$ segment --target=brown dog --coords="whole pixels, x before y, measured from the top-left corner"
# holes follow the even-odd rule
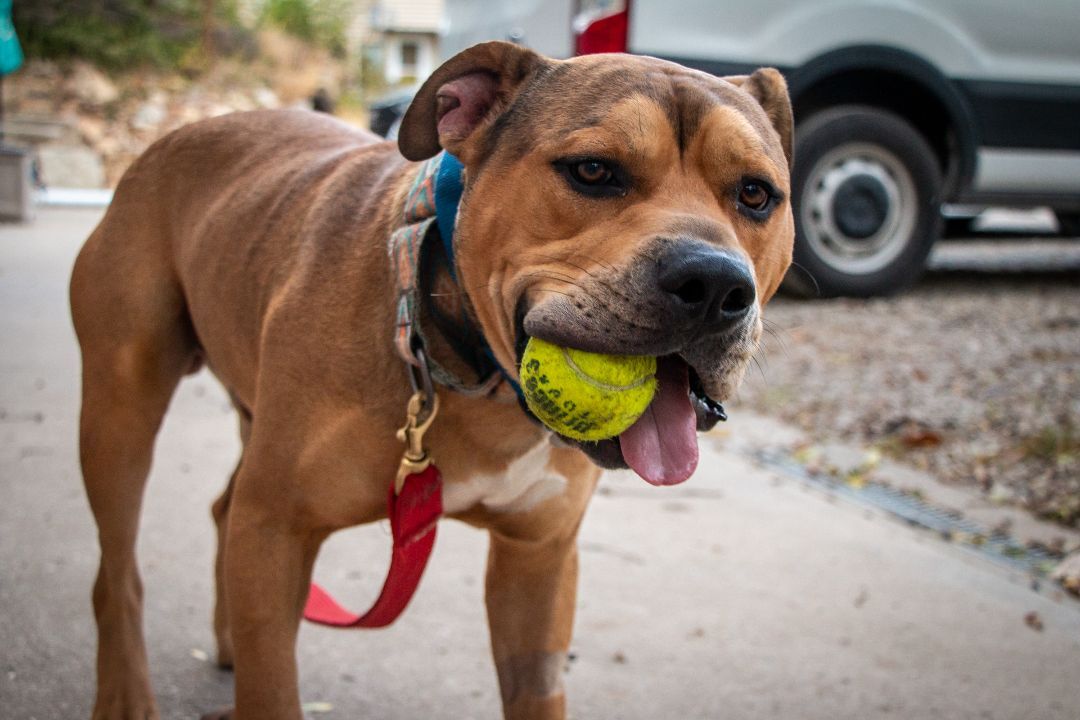
[[[404,120],[398,146],[407,159],[422,160],[446,148],[465,165],[465,189],[454,236],[456,280],[443,264],[428,274],[421,316],[429,354],[460,377],[477,379],[467,345],[486,342],[499,366],[514,380],[524,342],[530,335],[590,351],[659,356],[660,388],[638,436],[593,443],[558,442],[520,407],[508,380],[481,397],[439,389],[442,408],[426,440],[444,476],[446,513],[492,533],[485,592],[493,652],[507,718],[562,718],[565,706],[559,671],[570,640],[576,581],[576,533],[601,467],[630,465],[652,483],[681,482],[697,462],[695,431],[715,422],[714,402],[731,396],[761,334],[761,307],[773,295],[790,261],[794,233],[788,195],[792,121],[784,80],[773,70],[723,80],[651,58],[605,55],[554,62],[513,44],[487,43],[453,57],[424,84]],[[407,369],[393,348],[397,291],[386,248],[418,166],[402,158],[397,147],[314,113],[284,111],[235,114],[186,127],[154,144],[125,174],[110,208],[77,259],[71,285],[73,317],[83,355],[81,462],[103,554],[93,596],[99,634],[96,718],[156,718],[141,627],[141,587],[135,556],[139,508],[156,432],[178,381],[205,361],[228,390],[240,416],[244,451],[227,489],[213,508],[219,535],[215,624],[220,664],[235,667],[235,719],[301,718],[293,647],[319,544],[334,530],[380,518],[403,450],[395,436],[411,391]]]

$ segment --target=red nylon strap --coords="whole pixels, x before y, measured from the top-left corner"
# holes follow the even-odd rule
[[[314,623],[343,628],[375,628],[388,626],[402,613],[416,590],[434,545],[437,523],[442,513],[441,476],[435,465],[431,465],[420,473],[407,475],[401,494],[395,495],[393,484],[389,488],[388,508],[393,540],[391,564],[381,592],[373,606],[364,615],[357,615],[345,609],[317,584],[312,583],[304,612],[304,618]]]

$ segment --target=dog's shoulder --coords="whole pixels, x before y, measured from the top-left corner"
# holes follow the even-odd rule
[[[293,109],[274,109],[230,113],[202,120],[183,126],[160,139],[147,150],[147,155],[175,152],[212,152],[218,156],[257,151],[264,148],[288,149],[293,152],[328,147],[357,147],[385,142],[374,134],[322,113]]]

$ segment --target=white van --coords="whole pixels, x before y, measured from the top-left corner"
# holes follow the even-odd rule
[[[871,295],[892,292],[916,280],[940,231],[942,203],[1053,207],[1064,233],[1080,235],[1080,0],[759,0],[750,3],[721,0],[518,0],[514,2],[447,0],[448,30],[443,49],[446,54],[482,39],[514,39],[552,56],[601,52],[631,52],[665,58],[719,75],[745,74],[760,66],[778,67],[788,79],[797,121],[793,196],[797,222],[796,267],[789,275],[788,286],[807,295]]]

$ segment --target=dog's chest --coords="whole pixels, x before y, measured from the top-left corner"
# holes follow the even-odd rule
[[[505,473],[488,475],[478,474],[464,480],[445,483],[443,491],[443,507],[447,514],[462,512],[481,504],[489,511],[501,513],[525,512],[549,498],[562,494],[565,490],[567,482],[565,477],[550,467],[551,444],[544,440],[511,464]]]

